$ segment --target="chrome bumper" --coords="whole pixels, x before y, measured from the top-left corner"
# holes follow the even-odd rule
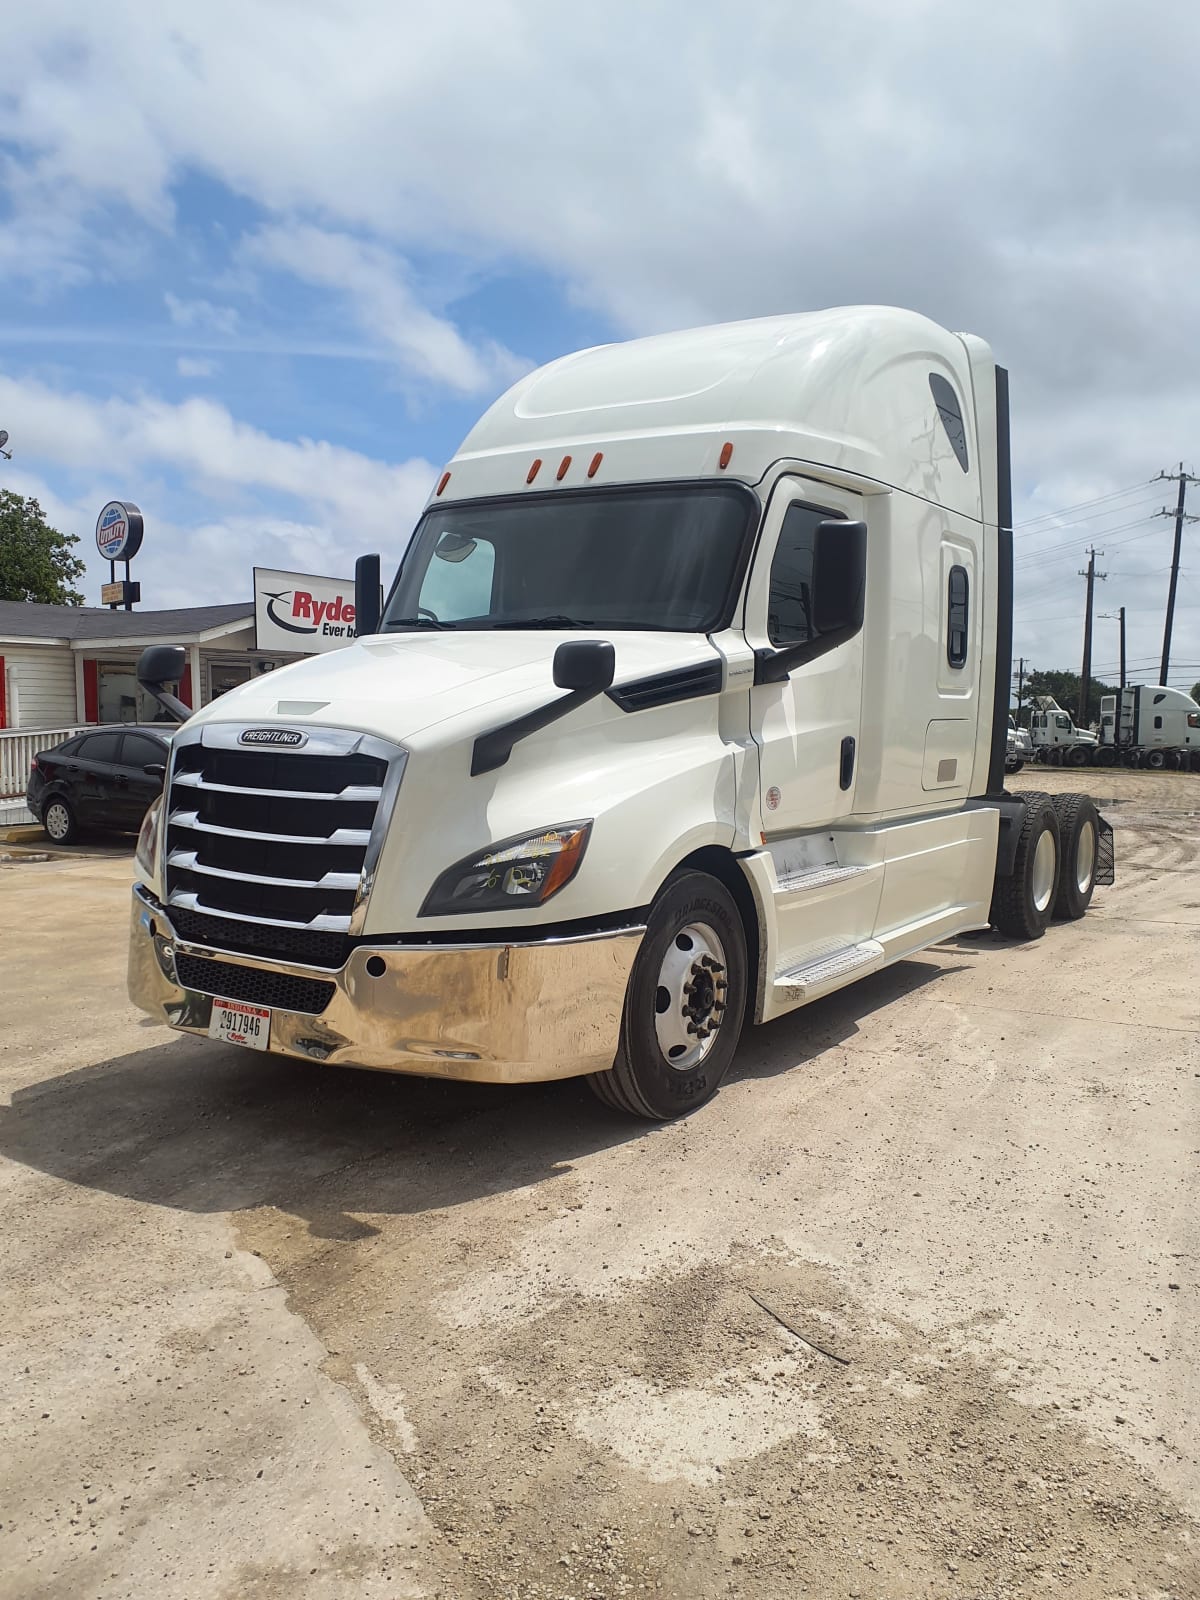
[[[280,1054],[348,1066],[466,1080],[509,1083],[556,1079],[608,1069],[616,1054],[627,980],[645,928],[634,927],[607,934],[516,944],[438,946],[366,945],[355,948],[345,966],[336,971],[220,951],[179,940],[163,907],[136,885],[133,894],[128,980],[130,998],[141,1010],[181,1031],[207,1036],[214,997],[222,994],[219,964],[203,990],[183,987],[176,971],[175,955],[331,985],[333,996],[318,1016],[272,1007],[269,1049]]]

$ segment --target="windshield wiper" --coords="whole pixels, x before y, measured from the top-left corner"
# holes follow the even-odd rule
[[[455,624],[438,620],[425,616],[420,616],[413,618],[388,618],[385,623],[385,630],[389,631],[400,627],[427,628],[442,631],[449,630],[453,631]]]
[[[508,619],[495,622],[491,625],[493,629],[591,628],[598,625],[589,619],[581,619],[564,615],[550,615],[541,617],[520,619]]]

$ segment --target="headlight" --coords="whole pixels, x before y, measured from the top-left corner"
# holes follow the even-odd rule
[[[158,842],[158,830],[162,801],[161,797],[152,803],[144,818],[140,829],[135,852],[135,862],[147,879],[153,880],[156,871]]]
[[[532,835],[505,841],[474,857],[459,862],[438,878],[421,908],[421,916],[468,912],[519,909],[533,905],[542,905],[572,880],[582,860],[592,826],[591,819],[560,825]]]

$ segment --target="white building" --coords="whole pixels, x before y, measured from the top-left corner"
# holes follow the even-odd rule
[[[168,610],[113,611],[106,608],[58,606],[25,602],[0,602],[0,730],[63,730],[93,723],[153,721],[160,708],[136,684],[136,662],[143,647],[153,644],[181,644],[188,650],[188,667],[179,689],[180,698],[195,707],[297,655],[265,654],[256,649],[253,602]]]

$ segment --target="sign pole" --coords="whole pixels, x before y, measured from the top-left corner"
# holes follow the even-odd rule
[[[129,613],[140,599],[140,585],[130,579],[130,561],[140,550],[144,528],[140,509],[132,503],[113,501],[104,506],[97,521],[96,538],[98,551],[109,563],[109,582],[101,588],[101,603],[114,612],[122,607]],[[118,561],[124,565],[124,580],[117,581],[116,574]]]

